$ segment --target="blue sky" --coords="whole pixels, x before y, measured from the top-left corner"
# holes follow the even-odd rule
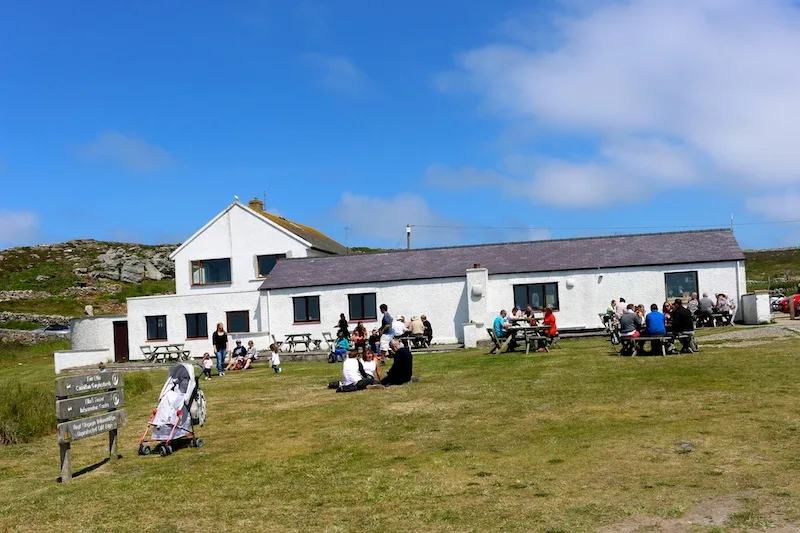
[[[437,245],[725,226],[734,212],[737,238],[744,247],[800,245],[800,150],[796,149],[800,133],[800,9],[787,0],[609,1],[369,1],[277,2],[28,2],[5,5],[0,16],[0,173],[0,247],[85,238],[155,243],[180,242],[238,197],[245,201],[266,192],[268,210],[316,227],[343,243],[347,226],[350,246],[393,246],[403,242],[405,224],[414,224],[414,245]]]

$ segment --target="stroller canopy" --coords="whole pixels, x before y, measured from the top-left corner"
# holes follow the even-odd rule
[[[191,398],[193,394],[196,384],[195,376],[193,366],[187,363],[178,363],[171,368],[167,379],[159,396],[159,401],[170,391],[174,391],[183,395],[187,398]]]

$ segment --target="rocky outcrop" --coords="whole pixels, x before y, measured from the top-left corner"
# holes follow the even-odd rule
[[[159,280],[174,277],[174,266],[167,253],[163,251],[155,251],[151,248],[144,250],[140,248],[135,250],[119,247],[109,249],[97,257],[97,261],[88,274],[95,279],[104,279],[132,283],[140,283],[143,279]]]

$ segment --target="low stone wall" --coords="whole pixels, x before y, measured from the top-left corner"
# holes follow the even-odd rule
[[[45,327],[57,324],[67,326],[70,320],[70,317],[55,315],[45,315],[0,311],[0,322],[14,321],[24,321],[38,323]]]
[[[0,301],[15,300],[41,299],[51,297],[50,293],[45,291],[23,290],[5,290],[0,292]]]
[[[98,365],[99,362],[108,363],[113,360],[109,349],[102,349],[100,350],[78,350],[58,351],[54,352],[54,359],[55,373],[58,374],[67,369]]]
[[[17,342],[28,345],[36,344],[37,342],[51,340],[62,339],[69,340],[69,336],[50,332],[46,333],[35,333],[30,331],[10,329],[0,329],[0,343]]]

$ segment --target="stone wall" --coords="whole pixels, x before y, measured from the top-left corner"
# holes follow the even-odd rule
[[[24,330],[4,329],[0,329],[0,343],[18,342],[23,344],[30,345],[35,344],[42,341],[62,339],[68,340],[70,338],[66,335],[55,333],[36,333]]]
[[[70,317],[55,315],[45,315],[0,311],[0,322],[15,321],[24,321],[38,323],[45,327],[57,324],[67,326],[69,323]]]
[[[48,298],[52,296],[50,293],[45,291],[23,290],[5,290],[0,292],[0,301],[15,300],[22,300]]]

